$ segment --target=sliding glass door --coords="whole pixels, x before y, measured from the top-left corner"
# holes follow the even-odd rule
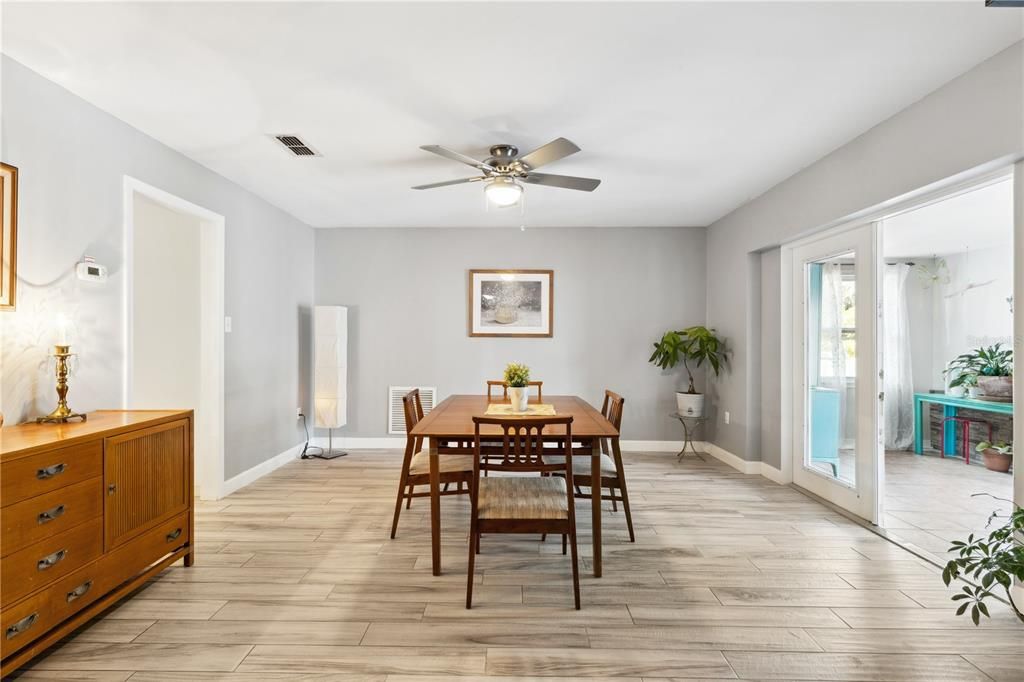
[[[878,225],[871,223],[794,247],[792,253],[794,406],[794,483],[871,522],[878,522],[882,469],[880,462],[880,385],[878,340],[880,307]]]

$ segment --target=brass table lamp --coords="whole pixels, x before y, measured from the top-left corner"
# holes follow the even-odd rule
[[[37,423],[65,423],[74,418],[79,418],[84,422],[88,415],[72,411],[67,404],[68,382],[68,358],[72,356],[69,345],[56,344],[55,347],[54,356],[56,360],[56,376],[57,380],[56,389],[58,397],[58,405],[52,412],[45,416],[37,418]]]

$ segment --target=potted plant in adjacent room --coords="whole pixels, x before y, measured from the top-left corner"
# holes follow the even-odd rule
[[[715,330],[700,326],[694,326],[678,331],[667,331],[658,342],[654,343],[654,351],[648,361],[663,369],[674,369],[681,361],[688,377],[688,389],[676,392],[677,408],[680,415],[698,417],[704,415],[704,395],[696,391],[692,372],[706,363],[717,378],[726,360],[726,353],[723,341],[715,335]]]
[[[1012,444],[1000,443],[992,443],[985,441],[981,441],[976,447],[976,451],[982,453],[983,458],[986,468],[993,471],[1005,473],[1009,472],[1012,462],[1013,455],[1012,448]]]
[[[1013,349],[1003,347],[1000,342],[987,347],[980,347],[956,357],[943,372],[948,377],[953,376],[948,385],[950,389],[966,388],[976,384],[980,391],[978,398],[1006,402],[1012,402]]]
[[[526,412],[528,401],[529,369],[526,365],[518,363],[509,363],[506,367],[504,373],[504,380],[508,388],[509,397],[513,410],[517,412]]]
[[[989,610],[985,600],[996,597],[991,590],[1000,588],[1004,591],[1007,600],[1017,618],[1024,624],[1024,613],[1021,605],[1014,601],[1012,590],[1013,580],[1024,581],[1024,546],[1015,538],[1024,532],[1024,509],[1003,498],[994,498],[1010,504],[1012,511],[1007,517],[994,512],[989,519],[989,525],[996,519],[1005,519],[1005,523],[990,533],[987,538],[977,538],[972,534],[964,541],[954,541],[948,552],[958,555],[947,563],[942,573],[943,582],[948,586],[955,579],[961,577],[976,584],[963,586],[951,599],[959,604],[956,615],[964,615],[969,609],[973,623],[978,626],[982,615],[989,617]],[[994,497],[984,492],[971,496],[984,495]]]

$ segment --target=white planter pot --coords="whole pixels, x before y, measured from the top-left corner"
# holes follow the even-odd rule
[[[693,394],[682,392],[676,392],[677,406],[678,413],[683,416],[698,417],[703,416],[704,410],[704,394]]]
[[[968,397],[975,399],[979,398],[983,393],[980,387],[971,386],[967,390]]]
[[[509,398],[514,411],[519,412],[526,412],[529,398],[528,387],[509,387],[508,390]]]
[[[947,387],[946,394],[953,397],[962,397],[966,395],[966,389],[962,386],[958,386],[954,387]]]

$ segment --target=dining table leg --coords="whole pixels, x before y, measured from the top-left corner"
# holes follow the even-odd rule
[[[441,518],[440,513],[440,476],[438,447],[434,438],[428,439],[429,451],[430,512],[432,555],[432,571],[434,576],[441,576],[440,533]]]
[[[600,438],[593,438],[591,448],[591,479],[592,517],[592,539],[594,576],[599,578],[602,574],[601,516],[601,497],[602,493],[600,473],[601,458]]]

